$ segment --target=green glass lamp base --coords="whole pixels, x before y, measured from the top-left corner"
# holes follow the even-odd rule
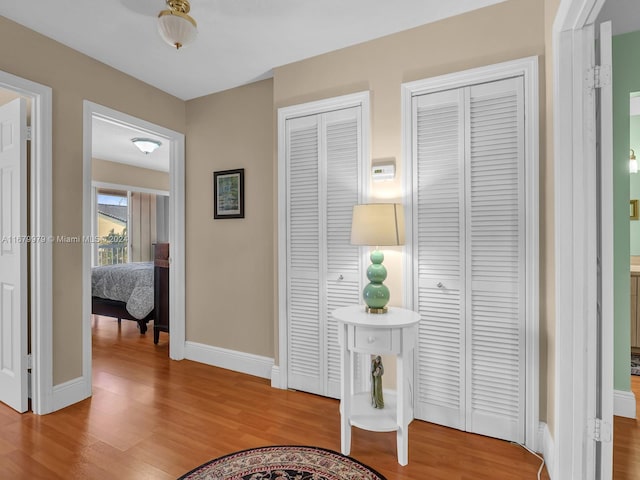
[[[367,306],[366,311],[369,313],[386,313],[388,309],[386,306],[390,297],[390,293],[388,288],[382,283],[386,279],[387,273],[386,268],[382,264],[384,257],[383,253],[376,249],[371,253],[370,258],[372,263],[367,270],[367,277],[371,282],[363,289],[363,298]]]

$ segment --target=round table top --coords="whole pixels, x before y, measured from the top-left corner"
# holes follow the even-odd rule
[[[421,318],[418,313],[411,310],[399,307],[388,307],[388,312],[379,314],[367,313],[364,305],[351,305],[353,306],[342,307],[337,309],[332,312],[333,317],[337,320],[343,323],[378,328],[389,328],[410,326],[417,323]]]

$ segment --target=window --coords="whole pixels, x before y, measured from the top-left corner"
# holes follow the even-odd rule
[[[97,189],[97,235],[99,238],[97,249],[97,265],[104,265],[126,263],[128,262],[128,226],[129,210],[128,191],[120,191]]]

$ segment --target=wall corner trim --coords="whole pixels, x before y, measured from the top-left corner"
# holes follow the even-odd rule
[[[272,379],[272,370],[274,366],[274,359],[248,353],[187,341],[185,344],[185,359],[194,361],[217,367],[268,379]]]
[[[636,417],[636,398],[633,392],[629,391],[614,390],[614,415],[617,416],[635,419]]]

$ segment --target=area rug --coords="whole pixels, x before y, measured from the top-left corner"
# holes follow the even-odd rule
[[[177,480],[387,480],[381,474],[353,459],[333,451],[315,447],[293,446],[271,446],[246,450],[230,454],[208,462],[182,476]]]
[[[640,376],[640,355],[638,354],[631,354],[631,374]]]

